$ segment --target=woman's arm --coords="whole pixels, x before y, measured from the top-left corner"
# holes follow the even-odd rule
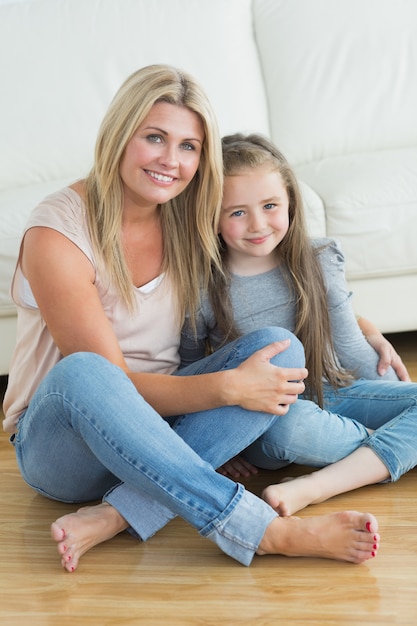
[[[400,380],[407,382],[412,382],[405,365],[393,346],[372,322],[361,316],[357,316],[358,324],[363,334],[368,342],[379,355],[378,372],[382,377],[385,374],[389,366],[393,368]]]
[[[62,234],[50,228],[34,227],[27,232],[24,239],[21,258],[22,270],[29,282],[34,296],[49,330],[60,352],[65,356],[74,352],[87,351],[99,354],[125,371],[141,394],[163,416],[187,413],[228,405],[239,405],[249,410],[256,410],[276,414],[285,414],[291,404],[304,389],[304,382],[290,382],[295,380],[302,381],[307,375],[305,368],[283,369],[270,364],[270,359],[288,346],[283,342],[277,342],[255,353],[236,369],[191,377],[132,372],[128,368],[113,329],[103,309],[95,284],[95,272],[89,260],[79,248]]]

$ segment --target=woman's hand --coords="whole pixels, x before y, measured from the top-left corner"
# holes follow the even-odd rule
[[[392,367],[401,381],[412,382],[407,370],[407,369],[398,353],[396,351],[392,344],[388,341],[374,324],[365,318],[359,317],[358,323],[366,339],[378,354],[380,356],[377,369],[379,375],[383,376],[390,365]]]
[[[278,415],[283,415],[287,413],[289,406],[297,400],[298,395],[303,393],[305,389],[303,380],[309,375],[306,368],[283,368],[273,365],[270,361],[273,357],[287,349],[291,340],[283,341],[275,342],[256,352],[236,368],[222,373],[228,377],[228,382],[225,389],[226,396],[225,403],[229,405],[238,405],[249,410],[266,412]]]

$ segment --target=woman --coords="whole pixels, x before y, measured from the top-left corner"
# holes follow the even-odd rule
[[[349,512],[307,520],[282,520],[268,504],[213,470],[262,435],[304,390],[304,356],[301,344],[290,332],[272,328],[250,334],[190,368],[186,375],[172,376],[179,363],[178,351],[180,332],[186,309],[193,316],[198,306],[200,289],[207,287],[212,266],[219,265],[215,232],[222,191],[221,145],[214,116],[200,85],[181,71],[166,66],[151,66],[134,73],[119,89],[103,121],[96,144],[95,162],[88,178],[47,197],[33,212],[26,227],[12,289],[19,313],[18,339],[5,398],[5,429],[11,432],[19,466],[25,480],[41,494],[66,502],[85,502],[104,497],[103,503],[60,518],[50,528],[64,567],[72,572],[86,550],[126,529],[146,540],[153,508],[181,516],[235,559],[248,566],[255,553],[304,554],[360,562],[375,556],[380,541],[373,515]]]

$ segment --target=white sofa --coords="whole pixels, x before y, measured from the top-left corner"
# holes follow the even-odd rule
[[[44,195],[84,175],[90,167],[96,131],[110,99],[126,77],[138,67],[157,62],[171,63],[190,71],[204,85],[217,112],[221,133],[259,131],[270,136],[293,164],[303,188],[311,235],[332,235],[341,241],[347,260],[347,276],[355,297],[355,310],[375,321],[384,333],[417,329],[417,2],[413,0],[0,0],[0,374],[6,374],[14,342],[16,315],[8,293],[22,229],[30,211]]]

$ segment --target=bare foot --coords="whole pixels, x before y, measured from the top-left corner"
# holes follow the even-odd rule
[[[76,513],[70,513],[56,520],[51,526],[51,536],[57,543],[57,549],[61,557],[61,565],[71,573],[77,568],[81,556],[96,545],[110,539],[127,528],[128,524],[113,507],[105,502],[95,506],[90,506],[79,509]]]
[[[376,519],[372,514],[353,511],[346,511],[308,518],[288,517],[284,518],[280,517],[275,518],[268,527],[258,549],[256,554],[279,554],[293,557],[297,556],[326,558],[357,563],[361,563],[376,556],[379,546],[380,537],[378,533],[378,524]]]
[[[294,478],[284,478],[280,483],[271,485],[265,488],[262,493],[262,498],[281,516],[289,516],[311,504],[321,502],[321,493],[314,478],[315,471],[311,474],[304,475]]]

